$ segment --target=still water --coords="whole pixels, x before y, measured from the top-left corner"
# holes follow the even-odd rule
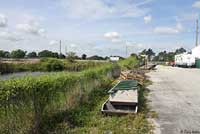
[[[26,76],[37,76],[46,74],[49,72],[21,72],[17,73],[7,74],[0,75],[0,80],[5,80],[18,78]]]

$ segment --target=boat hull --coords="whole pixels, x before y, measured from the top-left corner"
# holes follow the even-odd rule
[[[138,109],[138,107],[137,103],[122,103],[124,102],[118,103],[113,103],[108,100],[103,104],[101,109],[102,113],[104,113],[108,115],[114,115],[112,114],[121,115],[132,114],[136,114]]]

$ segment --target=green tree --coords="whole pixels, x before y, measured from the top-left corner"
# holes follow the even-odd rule
[[[140,54],[141,55],[147,55],[148,56],[148,60],[152,60],[153,56],[155,56],[155,54],[151,48],[147,49],[149,50],[144,49]]]
[[[3,50],[0,50],[0,58],[4,58],[5,56],[5,54]]]
[[[84,60],[88,57],[87,56],[86,54],[83,54],[81,58]]]
[[[157,56],[155,56],[154,61],[162,61],[169,62],[174,61],[175,52],[170,52],[162,51],[164,52],[159,52]]]
[[[0,50],[0,58],[10,58],[10,52],[6,51]]]
[[[97,55],[95,55],[88,58],[90,60],[106,60],[102,57]]]
[[[168,55],[168,61],[174,61],[175,53],[173,52],[169,52]]]
[[[20,49],[16,49],[18,50],[13,50],[11,53],[11,58],[24,58],[26,54],[26,53],[27,52]]]
[[[10,58],[11,56],[10,52],[6,51],[4,51],[4,58]]]
[[[66,56],[67,60],[69,60],[70,62],[74,62],[74,61],[76,58],[76,53],[74,52],[70,52],[66,53],[67,57]]]
[[[166,61],[167,59],[167,52],[165,51],[161,52],[158,54],[158,61]]]
[[[57,58],[61,57],[62,53],[60,56],[57,52],[53,52],[52,55],[52,57]]]
[[[36,58],[37,57],[37,53],[35,52],[31,52],[27,54],[27,57],[30,58]]]
[[[38,53],[39,58],[40,57],[55,57],[58,56],[51,51],[47,50],[46,50],[44,50]]]
[[[178,54],[180,54],[186,52],[186,50],[185,49],[181,47],[182,48],[176,49],[175,53]]]
[[[65,59],[67,57],[63,54],[61,54],[60,57],[61,59]]]
[[[143,51],[138,54],[142,55],[146,55],[146,49],[143,50]]]

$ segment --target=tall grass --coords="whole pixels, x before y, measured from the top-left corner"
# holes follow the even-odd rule
[[[0,63],[0,73],[4,74],[8,73],[23,72],[27,71],[34,72],[38,71],[39,72],[44,72],[61,71],[68,71],[72,72],[73,71],[75,72],[84,70],[90,68],[99,66],[107,64],[104,62],[97,62],[91,61],[81,62],[77,61],[73,62],[70,62],[66,60],[63,60],[51,58],[44,58],[38,63]]]
[[[139,110],[137,114],[132,114],[125,116],[107,116],[103,114],[102,114],[100,110],[103,103],[108,99],[108,95],[107,93],[109,89],[109,88],[114,85],[108,83],[104,86],[91,91],[88,95],[88,100],[83,102],[82,103],[82,104],[78,106],[73,108],[66,112],[64,112],[58,116],[56,116],[62,118],[60,119],[65,119],[66,114],[68,116],[67,120],[60,120],[57,124],[52,127],[51,132],[57,134],[112,134],[153,134],[153,125],[149,123],[147,119],[150,113],[149,110],[150,110],[147,105],[147,101],[146,96],[148,92],[144,85],[139,87]]]
[[[112,75],[115,69],[113,65],[106,65],[96,68],[87,70],[77,73],[57,73],[35,77],[27,77],[18,79],[14,79],[5,81],[0,81],[0,133],[9,134],[13,134],[33,133],[35,134],[40,133],[44,133],[48,130],[45,130],[46,127],[43,127],[48,118],[53,116],[61,111],[77,106],[79,103],[84,101],[84,99],[87,99],[87,93],[103,84],[112,79]]]
[[[146,116],[148,112],[145,95],[146,94],[144,86],[139,92],[139,115],[131,115],[120,117],[116,116],[112,117],[103,115],[100,111],[101,105],[107,98],[107,92],[111,86],[114,77],[120,74],[120,67],[116,64],[108,64],[93,68],[91,68],[78,72],[65,73],[61,72],[35,77],[27,77],[3,81],[0,81],[0,133],[5,134],[23,134],[27,133],[40,134],[84,134],[95,133],[100,134],[104,133],[121,134],[151,134],[152,126],[148,122]],[[121,68],[130,69],[137,67],[138,62],[135,56],[119,62]]]
[[[119,62],[119,66],[120,65],[122,69],[133,69],[138,67],[139,63],[139,61],[136,56],[132,56],[124,60],[120,60]]]

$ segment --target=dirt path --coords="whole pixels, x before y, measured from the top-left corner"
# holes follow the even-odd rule
[[[182,68],[158,66],[156,71],[151,71],[148,75],[153,84],[148,87],[151,91],[149,96],[150,104],[152,107],[152,109],[158,113],[158,119],[156,119],[156,123],[158,127],[156,134],[169,134],[200,134],[200,69],[186,69]]]

